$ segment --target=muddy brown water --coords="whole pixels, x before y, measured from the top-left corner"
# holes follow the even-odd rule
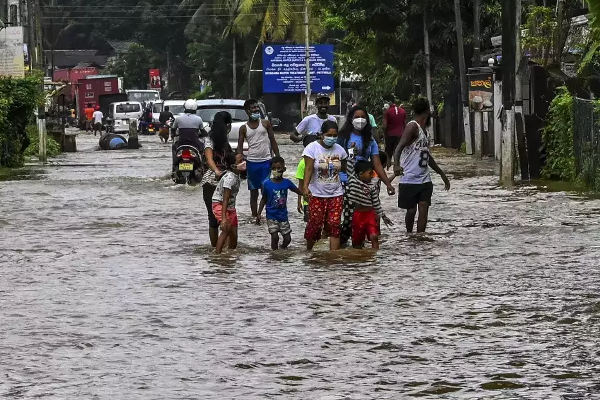
[[[241,220],[239,250],[219,256],[212,254],[208,245],[206,212],[199,188],[176,186],[167,178],[171,152],[155,138],[143,138],[142,150],[113,152],[94,151],[98,141],[85,135],[78,137],[79,152],[55,159],[47,166],[32,165],[0,183],[0,398],[117,399],[397,399],[416,397],[478,399],[579,399],[600,397],[600,226],[600,202],[573,193],[552,192],[523,184],[510,191],[498,187],[494,162],[473,162],[450,151],[436,152],[440,164],[448,171],[453,186],[450,192],[441,191],[441,181],[436,175],[434,201],[427,240],[414,240],[403,234],[402,214],[395,206],[396,199],[383,195],[384,208],[397,225],[384,229],[381,252],[346,250],[331,253],[323,243],[312,254],[303,250],[303,222],[290,201],[293,241],[290,251],[271,252],[266,227],[251,226],[247,190],[242,190],[237,204]],[[288,176],[293,174],[302,147],[282,144],[282,153],[288,162]]]

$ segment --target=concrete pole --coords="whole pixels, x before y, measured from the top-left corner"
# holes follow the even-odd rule
[[[471,135],[470,118],[470,114],[468,100],[468,92],[466,70],[464,51],[464,43],[461,12],[461,4],[460,0],[454,0],[455,22],[457,40],[460,81],[461,85],[461,99],[463,114],[463,123],[466,148],[466,152],[469,156],[473,154],[473,147]]]
[[[339,115],[342,115],[342,79],[341,66],[341,62],[340,64],[339,85],[338,92],[339,90],[339,105],[338,103],[339,111]]]
[[[308,0],[306,0],[305,3],[304,15],[305,35],[305,51],[306,73],[306,115],[310,114],[310,108],[311,90],[310,67],[310,59],[309,26],[308,4]]]
[[[494,152],[496,160],[501,161],[502,141],[502,126],[500,117],[502,108],[502,81],[498,81],[494,80],[494,100],[493,121],[494,143]]]
[[[255,49],[252,57],[250,63],[248,74],[247,88],[248,98],[251,98],[251,81],[252,67],[254,59],[256,55],[258,49],[261,43],[261,41],[259,40]]]
[[[237,98],[237,76],[236,45],[236,38],[237,37],[233,36],[232,53],[232,68],[233,74],[232,72],[233,79],[232,86],[233,84],[232,91],[232,98]]]
[[[480,50],[480,0],[474,0],[473,4],[474,14],[474,31],[473,44],[474,48],[473,59],[473,67],[480,67],[480,57],[481,59]]]
[[[505,0],[502,4],[502,47],[503,57],[502,61],[503,75],[502,95],[503,99],[503,111],[506,115],[503,119],[502,134],[501,169],[501,181],[504,186],[512,186],[514,181],[514,151],[515,139],[514,110],[515,90],[516,82],[515,78],[516,66],[516,41],[515,32],[517,29],[516,18],[517,0]]]
[[[483,152],[483,140],[482,111],[474,111],[474,137],[475,147],[474,154],[477,159],[481,159]]]
[[[521,12],[522,14],[521,0],[515,0],[516,4],[516,16],[515,27],[516,31],[515,33],[516,37],[515,44],[515,62],[516,66],[515,79],[515,113],[522,113],[522,107],[523,103],[522,96],[522,75],[519,71],[519,69],[522,57],[521,42]]]
[[[35,24],[35,42],[36,62],[37,62],[36,69],[42,72],[41,85],[41,90],[43,94],[45,91],[43,78],[45,74],[43,51],[42,43],[41,10],[39,0],[34,2]],[[39,160],[43,162],[47,162],[47,137],[45,111],[45,101],[44,104],[40,105],[38,109],[38,118],[37,123],[39,135]]]
[[[423,13],[423,25],[424,43],[425,65],[425,72],[426,88],[427,98],[429,102],[430,106],[430,111],[433,116],[434,110],[432,94],[431,75],[430,54],[429,37],[428,33],[427,18],[427,14],[426,9]],[[432,124],[427,128],[428,134],[430,141],[430,145],[434,145],[434,139],[433,135],[435,123],[434,119],[432,117]]]
[[[514,151],[515,145],[514,112],[515,114],[514,107],[506,111],[506,121],[502,127],[502,141],[501,148],[502,146],[501,157],[501,181],[504,186],[512,186],[514,182]]]

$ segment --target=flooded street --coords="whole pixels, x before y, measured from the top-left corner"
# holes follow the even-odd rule
[[[435,189],[428,240],[409,239],[404,233],[403,213],[396,207],[397,198],[382,194],[384,208],[396,226],[383,229],[381,252],[346,250],[330,253],[322,242],[312,254],[304,250],[302,215],[297,214],[295,196],[290,194],[289,206],[293,240],[290,251],[271,252],[267,227],[250,225],[249,195],[244,181],[238,199],[240,249],[218,256],[212,254],[208,239],[208,224],[200,187],[175,186],[169,178],[171,151],[156,138],[141,137],[143,149],[111,152],[95,151],[98,139],[80,134],[77,153],[63,155],[46,166],[31,166],[0,186],[0,397],[11,399],[45,398],[70,399],[400,399],[414,397],[480,399],[579,399],[600,397],[600,201],[562,192],[554,193],[528,185],[507,191],[497,186],[496,163],[471,161],[448,151],[438,151],[438,162],[447,172],[453,186],[451,192],[443,192],[441,178],[434,176]],[[302,146],[281,144],[282,154],[288,162],[286,176],[293,177]]]

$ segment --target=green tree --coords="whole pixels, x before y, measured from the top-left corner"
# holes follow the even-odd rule
[[[133,44],[128,51],[120,56],[108,66],[108,72],[115,74],[123,78],[123,83],[126,88],[130,88],[145,89],[149,81],[148,74],[148,66],[153,64],[153,57],[152,52],[142,45],[137,44]]]
[[[400,95],[407,100],[412,90],[412,85],[419,82],[424,89],[425,63],[423,43],[423,10],[427,10],[434,102],[440,102],[450,83],[458,82],[458,67],[456,51],[457,46],[453,2],[441,0],[401,0],[393,2],[382,0],[354,0],[350,2],[341,0],[323,0],[318,3],[319,13],[325,16],[325,28],[333,30],[341,38],[336,47],[336,53],[342,62],[340,69],[346,74],[356,74],[365,78],[360,87],[365,99],[373,106],[381,107],[383,93]],[[482,51],[489,47],[490,37],[500,33],[500,0],[481,0],[481,35]],[[471,60],[473,40],[473,25],[472,2],[463,4],[462,14],[466,59]]]

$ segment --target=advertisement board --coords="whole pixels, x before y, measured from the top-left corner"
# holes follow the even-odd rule
[[[24,78],[25,72],[23,38],[23,27],[6,27],[0,31],[0,76],[11,76],[17,78]]]
[[[263,45],[263,93],[306,93],[306,58],[305,47],[301,45]],[[311,92],[324,92],[329,93],[334,91],[333,63],[334,51],[333,45],[314,45],[309,47],[310,53],[309,62],[310,66]]]
[[[493,111],[494,89],[493,74],[491,73],[477,73],[468,75],[469,87],[469,103],[472,110],[477,111]]]
[[[160,70],[158,69],[150,69],[149,72],[150,84],[150,88],[155,89],[161,89]]]

